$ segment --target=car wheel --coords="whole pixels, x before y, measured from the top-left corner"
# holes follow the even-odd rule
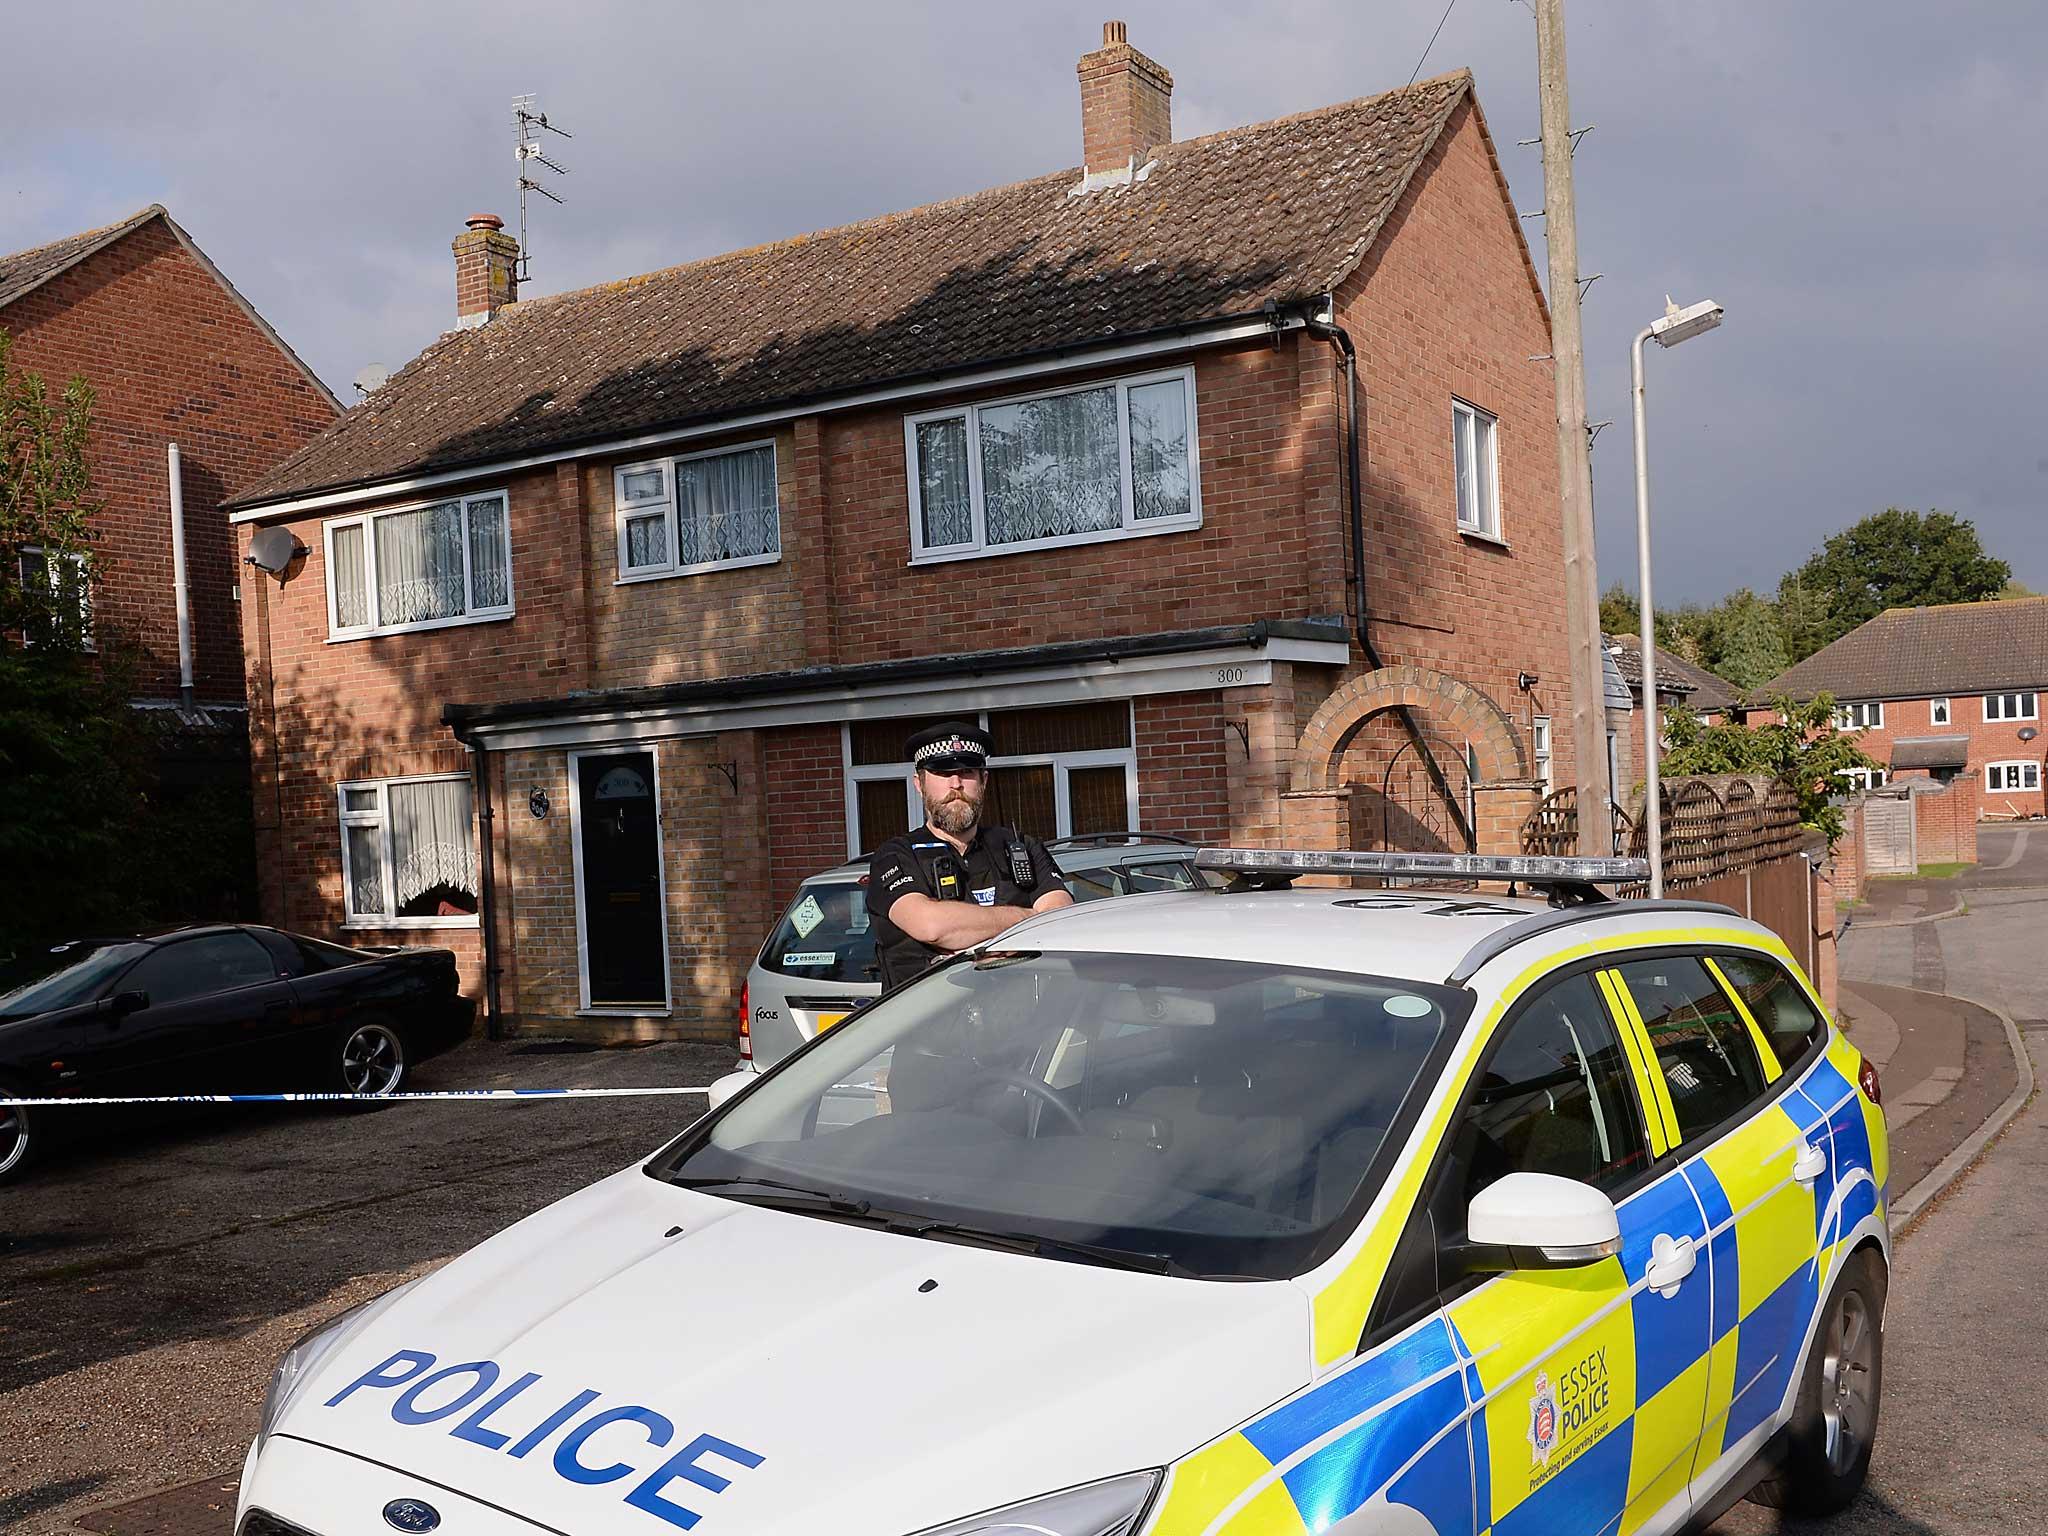
[[[329,1091],[359,1096],[388,1096],[399,1091],[408,1066],[402,1036],[387,1020],[374,1017],[355,1020],[340,1034],[338,1047],[334,1050],[329,1071]]]
[[[18,1107],[0,1107],[0,1185],[23,1176],[35,1158],[42,1142],[41,1127],[29,1110]],[[0,1098],[30,1097],[19,1085],[0,1079]]]
[[[1882,1372],[1882,1321],[1886,1295],[1886,1274],[1877,1254],[1867,1248],[1851,1257],[1829,1297],[1806,1369],[1791,1422],[1786,1452],[1778,1469],[1750,1494],[1754,1501],[1802,1515],[1823,1516],[1837,1513],[1853,1501],[1866,1479],[1878,1423]]]

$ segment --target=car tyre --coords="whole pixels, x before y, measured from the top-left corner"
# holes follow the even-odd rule
[[[409,1064],[402,1033],[383,1015],[365,1015],[353,1020],[337,1034],[329,1055],[324,1091],[352,1095],[388,1096],[397,1093],[404,1081]]]
[[[1752,1501],[1803,1516],[1828,1516],[1843,1510],[1855,1499],[1866,1478],[1878,1424],[1882,1373],[1882,1324],[1887,1288],[1886,1272],[1877,1252],[1867,1248],[1852,1255],[1830,1294],[1806,1366],[1783,1457],[1774,1472],[1751,1492]]]
[[[6,1184],[24,1176],[39,1156],[45,1137],[40,1116],[25,1108],[0,1108],[0,1184]],[[18,1084],[0,1077],[0,1098],[25,1097],[31,1096]]]

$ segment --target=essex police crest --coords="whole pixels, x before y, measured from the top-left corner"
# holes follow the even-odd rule
[[[1528,1436],[1534,1458],[1546,1468],[1557,1442],[1558,1428],[1558,1407],[1548,1374],[1539,1371],[1534,1378],[1530,1409]]]

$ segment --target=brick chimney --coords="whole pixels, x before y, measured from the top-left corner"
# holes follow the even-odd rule
[[[503,233],[503,219],[491,214],[475,214],[466,219],[466,232],[455,239],[451,248],[455,257],[459,327],[484,325],[500,308],[517,300],[517,263],[519,247],[516,239]]]
[[[1082,190],[1129,183],[1149,161],[1153,149],[1171,142],[1170,105],[1172,78],[1165,68],[1129,45],[1124,21],[1104,22],[1102,48],[1079,59],[1078,70],[1082,107],[1084,174]]]

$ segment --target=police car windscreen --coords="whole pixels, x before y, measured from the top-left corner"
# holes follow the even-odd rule
[[[876,1220],[908,1216],[1005,1236],[1115,1249],[1214,1277],[1299,1274],[1339,1242],[1380,1183],[1437,1058],[1470,1009],[1471,993],[1425,983],[1206,958],[1046,953],[998,957],[937,971],[855,1017],[738,1101],[710,1130],[686,1141],[652,1170],[736,1199],[789,1200],[787,1186],[826,1194]],[[785,1188],[709,1183],[728,1179],[771,1180]]]
[[[879,979],[875,938],[867,909],[864,886],[851,880],[843,883],[815,883],[804,886],[763,949],[760,962],[768,970],[813,981],[872,982]]]

